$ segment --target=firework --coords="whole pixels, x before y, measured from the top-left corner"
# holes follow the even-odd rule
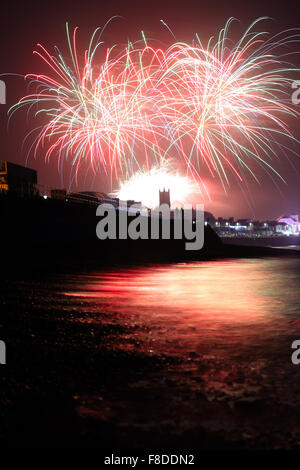
[[[205,185],[197,181],[186,175],[182,175],[179,171],[174,171],[173,167],[169,161],[165,161],[158,165],[152,166],[150,170],[139,170],[126,180],[120,182],[120,186],[118,190],[113,193],[113,195],[124,201],[129,200],[139,201],[145,206],[153,209],[159,206],[158,194],[160,190],[169,189],[171,194],[172,208],[181,207],[187,203],[191,203],[197,194],[201,199],[209,196]]]
[[[235,44],[229,38],[230,19],[215,41],[211,38],[205,47],[198,37],[193,45],[177,43],[165,50],[149,46],[144,35],[142,40],[122,48],[118,46],[105,50],[103,60],[97,59],[99,50],[104,48],[95,30],[82,62],[78,59],[75,28],[72,38],[67,27],[70,56],[67,61],[57,49],[54,57],[41,45],[36,53],[45,61],[51,71],[50,75],[27,75],[27,79],[37,85],[36,91],[22,98],[12,111],[26,106],[45,116],[46,122],[34,142],[35,154],[41,146],[47,145],[46,159],[53,157],[59,162],[70,158],[77,174],[83,162],[88,162],[94,172],[101,171],[122,180],[130,178],[140,167],[151,173],[153,163],[162,169],[162,162],[178,159],[186,172],[200,181],[204,169],[219,178],[224,188],[229,185],[232,175],[241,181],[249,174],[258,181],[255,171],[258,166],[280,177],[272,163],[286,148],[286,140],[295,140],[289,130],[288,120],[299,116],[289,103],[293,67],[287,64],[277,52],[296,38],[294,31],[271,37],[254,29],[259,20],[255,21]]]
[[[290,93],[292,81],[289,74],[294,68],[284,63],[282,58],[276,55],[276,51],[294,38],[282,36],[266,39],[266,33],[255,33],[253,29],[258,20],[251,25],[237,43],[230,47],[228,31],[232,18],[220,33],[215,45],[211,39],[205,49],[197,36],[198,45],[175,44],[167,51],[165,70],[162,85],[168,98],[161,106],[161,112],[167,121],[170,144],[168,150],[175,144],[181,148],[181,154],[188,166],[205,164],[213,175],[217,173],[223,185],[229,184],[228,169],[242,182],[243,175],[247,172],[257,179],[253,170],[256,165],[262,166],[268,171],[280,176],[272,166],[272,161],[285,151],[282,139],[295,140],[290,132],[287,123],[287,118],[300,116],[290,105]]]
[[[136,157],[137,152],[141,155],[144,163],[149,152],[156,157],[160,152],[158,141],[162,139],[159,126],[153,124],[149,110],[149,103],[153,114],[153,95],[148,84],[151,80],[150,72],[153,67],[153,63],[147,67],[142,64],[142,57],[146,50],[133,49],[130,45],[120,53],[114,53],[114,48],[107,49],[103,63],[98,66],[94,64],[96,52],[101,43],[94,43],[96,32],[93,34],[89,48],[85,53],[85,61],[80,68],[76,50],[76,28],[71,42],[68,27],[67,34],[71,59],[71,67],[58,50],[57,57],[52,57],[43,46],[39,45],[39,50],[34,52],[48,65],[52,72],[52,76],[28,74],[25,78],[37,85],[38,92],[22,97],[16,108],[28,106],[32,109],[37,105],[36,115],[45,114],[47,122],[35,141],[35,156],[39,148],[47,143],[46,160],[55,155],[58,160],[72,158],[73,166],[78,170],[82,162],[88,161],[94,172],[102,167],[112,175],[124,170],[128,174]],[[153,51],[153,57],[157,52]]]

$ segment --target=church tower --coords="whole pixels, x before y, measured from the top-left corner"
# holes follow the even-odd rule
[[[159,205],[166,204],[170,207],[170,190],[165,190],[165,187],[161,192],[159,189]]]

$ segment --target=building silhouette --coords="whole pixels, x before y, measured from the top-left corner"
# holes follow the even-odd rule
[[[0,193],[5,193],[9,192],[18,194],[20,196],[33,196],[37,194],[37,171],[17,164],[6,161],[3,162],[0,162]]]
[[[165,190],[165,187],[161,192],[159,189],[159,205],[165,204],[169,206],[167,207],[170,207],[170,190]]]

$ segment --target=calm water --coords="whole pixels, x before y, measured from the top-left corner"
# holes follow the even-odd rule
[[[300,367],[291,363],[291,342],[300,337],[300,259],[292,258],[275,259],[228,260],[141,267],[100,272],[72,278],[69,288],[64,293],[66,299],[74,303],[80,298],[84,305],[92,307],[94,311],[104,312],[112,323],[116,322],[135,327],[132,333],[126,336],[127,342],[120,347],[144,351],[148,354],[171,356],[180,359],[173,371],[178,382],[184,377],[191,390],[196,387],[210,401],[224,402],[233,407],[236,402],[253,402],[262,400],[275,411],[276,407],[285,406],[290,407],[295,416],[299,417],[300,405]],[[299,429],[297,425],[287,422],[286,427],[300,439]],[[90,321],[87,317],[81,321]],[[282,421],[279,427],[285,427]]]
[[[114,270],[75,276],[67,280],[68,288],[64,293],[69,303],[80,298],[87,305],[93,305],[93,309],[99,308],[99,312],[108,314],[113,322],[116,314],[119,322],[121,317],[127,325],[133,324],[143,327],[138,333],[141,348],[158,354],[187,355],[192,352],[197,353],[221,354],[221,359],[233,361],[238,357],[251,355],[246,359],[250,361],[255,356],[265,361],[276,355],[276,362],[283,360],[290,363],[290,340],[300,338],[300,259],[262,259],[258,260],[234,260],[202,262],[140,267]]]
[[[300,446],[300,367],[291,363],[291,343],[300,337],[300,259],[288,257],[272,259],[230,260],[143,266],[73,275],[60,275],[46,281],[24,283],[17,288],[23,290],[22,298],[27,298],[30,291],[36,314],[44,309],[54,321],[69,321],[80,331],[81,325],[94,335],[95,324],[111,326],[111,347],[131,354],[136,352],[155,358],[169,358],[164,367],[145,372],[131,383],[129,378],[126,390],[113,389],[106,393],[95,385],[95,394],[90,397],[78,397],[78,413],[84,416],[94,413],[104,420],[114,420],[120,426],[141,429],[146,425],[155,432],[165,426],[167,434],[195,428],[199,425],[208,432],[218,432],[232,440],[249,440],[249,446],[286,447]],[[142,405],[147,399],[147,406]]]

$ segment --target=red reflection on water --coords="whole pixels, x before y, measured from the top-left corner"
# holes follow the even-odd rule
[[[279,313],[283,307],[282,300],[271,293],[276,291],[276,279],[267,260],[228,260],[141,267],[96,273],[89,276],[82,291],[65,293],[69,296],[74,296],[99,303],[99,310],[124,315],[129,323],[149,326],[154,332],[156,340],[176,339],[177,341],[198,341],[202,337],[202,344],[206,340],[219,342],[221,337],[230,343],[255,336],[266,334],[268,329],[275,331],[279,328],[280,317]]]
[[[300,277],[300,264],[298,259],[255,259],[251,260],[230,260],[137,267],[74,277],[71,281],[72,292],[66,293],[71,310],[78,309],[78,317],[75,321],[94,323],[116,324],[119,328],[108,328],[109,348],[136,351],[162,358],[164,376],[154,370],[133,387],[156,387],[161,391],[167,377],[172,387],[171,397],[179,396],[183,389],[184,400],[194,400],[193,407],[196,411],[198,396],[207,398],[207,403],[228,403],[231,407],[241,399],[252,404],[270,394],[275,403],[299,403],[295,389],[295,368],[291,369],[290,352],[291,338],[296,339],[299,333]],[[236,435],[239,435],[240,425],[238,421]],[[216,422],[214,413],[212,417],[213,427]]]
[[[83,291],[69,293],[65,295],[106,300],[113,299],[114,307],[127,305],[129,307],[153,308],[159,315],[163,315],[171,310],[181,311],[185,318],[192,315],[194,321],[208,315],[213,316],[216,321],[245,323],[262,321],[266,321],[269,311],[267,303],[269,299],[262,294],[264,285],[267,281],[266,274],[263,270],[252,268],[251,262],[214,261],[189,264],[176,264],[162,267],[155,266],[127,269],[122,269],[116,272],[105,272],[93,275]]]

